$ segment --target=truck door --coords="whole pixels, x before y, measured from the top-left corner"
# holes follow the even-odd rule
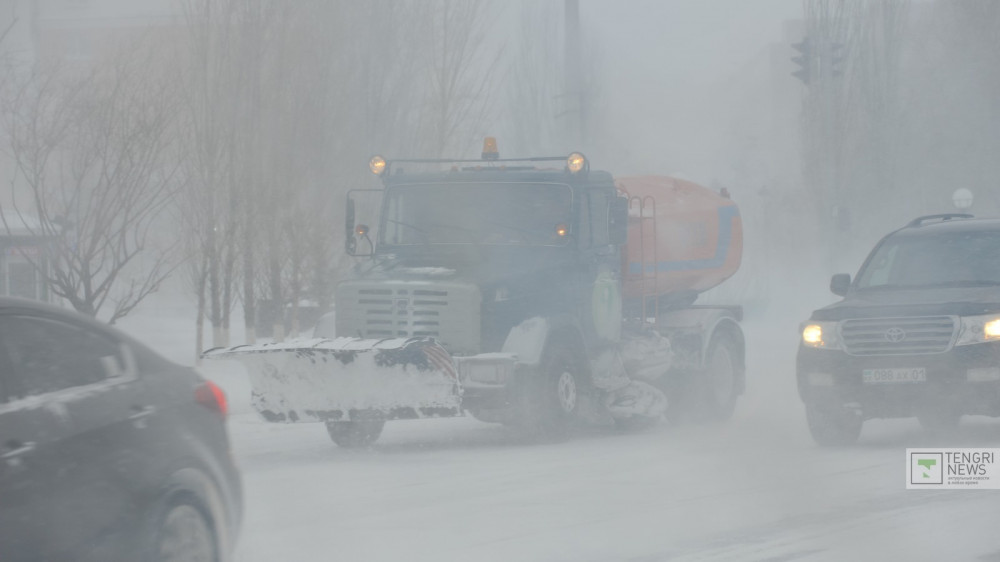
[[[614,194],[613,190],[604,188],[586,190],[580,200],[580,245],[591,257],[593,272],[588,294],[583,297],[583,318],[589,321],[593,336],[602,341],[617,341],[621,338],[622,308],[621,281],[619,270],[619,253],[612,236],[611,227],[616,217],[612,212],[618,198]]]

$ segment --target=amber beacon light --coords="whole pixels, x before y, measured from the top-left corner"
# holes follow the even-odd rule
[[[487,160],[495,160],[499,159],[499,155],[496,138],[494,137],[485,137],[483,145],[482,159]]]

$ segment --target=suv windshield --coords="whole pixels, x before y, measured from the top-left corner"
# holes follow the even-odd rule
[[[388,191],[380,243],[391,245],[462,244],[539,245],[561,245],[565,243],[572,207],[572,192],[568,185],[541,183],[489,183],[411,184],[393,187]]]
[[[932,235],[906,236],[893,236],[880,245],[858,276],[857,287],[861,289],[891,287],[960,286],[1000,285],[1000,232],[979,231],[975,232],[952,232]]]

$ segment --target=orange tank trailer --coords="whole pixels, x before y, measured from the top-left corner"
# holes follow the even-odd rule
[[[686,180],[663,176],[637,176],[616,178],[616,187],[629,201],[628,241],[623,256],[624,297],[629,298],[664,296],[674,293],[700,293],[718,285],[733,275],[740,267],[742,251],[742,223],[738,208],[734,202],[710,189]]]

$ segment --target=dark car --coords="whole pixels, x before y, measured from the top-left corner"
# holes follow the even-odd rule
[[[9,562],[26,560],[161,561],[218,561],[228,559],[241,517],[242,501],[241,479],[231,456],[225,422],[227,406],[223,392],[190,369],[173,364],[131,338],[93,319],[43,304],[0,297],[0,561]]]
[[[870,253],[853,281],[847,273],[833,276],[830,289],[844,300],[815,311],[803,326],[797,360],[798,391],[805,404],[809,427],[815,440],[822,445],[849,444],[857,439],[865,419],[916,416],[924,427],[936,433],[956,428],[962,415],[1000,416],[1000,219],[976,219],[968,215],[949,214],[921,217],[884,237]]]

